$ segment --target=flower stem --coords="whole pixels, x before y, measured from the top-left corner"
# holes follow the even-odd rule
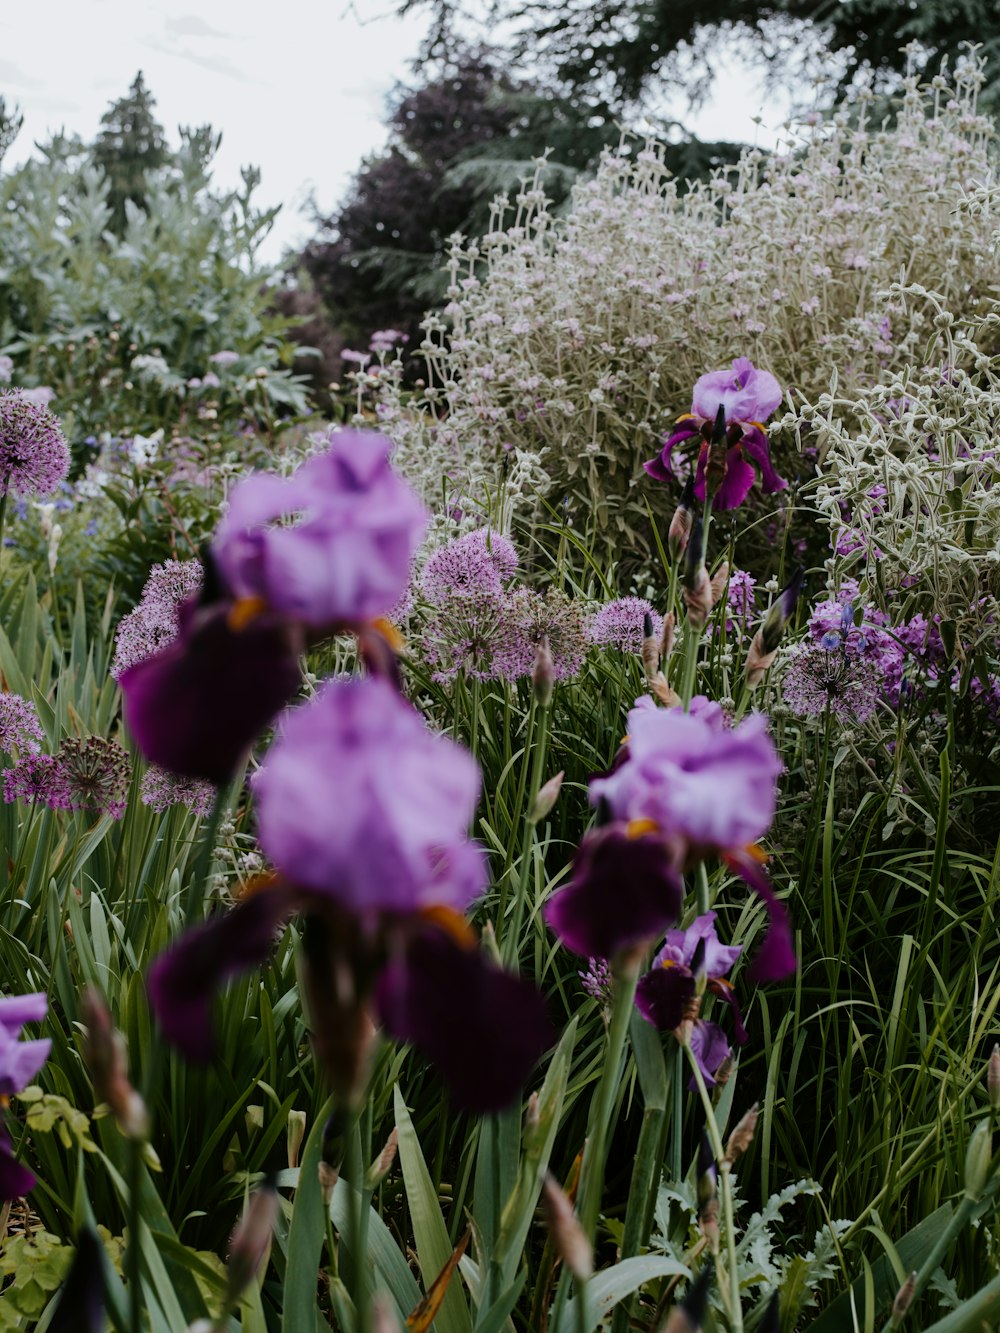
[[[203,829],[203,836],[199,846],[185,909],[185,919],[188,926],[203,915],[206,893],[207,882],[227,792],[227,788],[221,785],[216,791],[211,811]]]
[[[140,1270],[140,1254],[139,1231],[142,1224],[141,1188],[142,1140],[134,1136],[129,1143],[129,1245],[126,1258],[127,1268],[130,1316],[129,1321],[129,1333],[142,1333],[142,1300]]]
[[[518,886],[514,904],[510,931],[505,930],[504,922],[506,895],[502,892],[497,921],[497,932],[503,961],[509,964],[515,962],[520,952],[520,934],[533,859],[532,854],[535,835],[535,824],[531,817],[543,779],[548,746],[549,726],[549,705],[538,704],[533,735],[532,770],[524,816]],[[505,877],[504,888],[508,884]]]

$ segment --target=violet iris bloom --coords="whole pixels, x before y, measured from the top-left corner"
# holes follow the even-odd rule
[[[756,369],[747,357],[735,359],[730,369],[711,372],[700,377],[694,387],[691,412],[678,420],[678,427],[665,441],[658,457],[644,464],[645,472],[658,481],[672,481],[675,477],[674,450],[687,454],[696,445],[698,450],[694,466],[695,494],[703,502],[706,495],[706,471],[711,437],[721,408],[725,422],[725,473],[713,499],[713,508],[719,510],[735,509],[745,500],[759,472],[764,491],[772,494],[786,487],[788,483],[778,475],[772,464],[767,436],[763,424],[782,402],[782,390],[775,377],[768,372]]]
[[[188,1058],[205,1061],[213,1055],[211,1000],[219,982],[264,960],[279,925],[293,913],[305,914],[303,964],[316,1052],[335,1092],[347,1101],[355,1095],[363,1080],[374,1013],[391,1037],[412,1041],[441,1071],[457,1104],[475,1111],[498,1109],[515,1094],[552,1038],[542,996],[531,986],[487,961],[458,912],[485,887],[485,857],[466,837],[479,791],[478,767],[454,742],[428,731],[419,714],[382,679],[330,681],[314,700],[291,712],[255,784],[261,842],[282,877],[226,914],[194,929],[154,963],[149,976],[150,999],[165,1034]]]
[[[702,700],[693,701],[691,711],[657,708],[649,698],[639,700],[629,714],[627,757],[608,775],[590,782],[591,801],[602,804],[616,821],[655,831],[671,850],[676,864],[688,869],[709,854],[719,854],[764,899],[771,925],[750,972],[757,979],[776,979],[794,970],[795,963],[787,915],[761,868],[757,853],[748,848],[766,833],[774,817],[781,764],[762,715],[754,714],[733,728],[728,727],[718,706]]]
[[[746,1032],[732,986],[724,979],[741,952],[741,946],[722,946],[715,929],[716,913],[709,912],[697,918],[686,930],[667,931],[666,942],[654,959],[652,969],[638,980],[635,1004],[645,1019],[661,1030],[675,1031],[688,1015],[698,992],[699,980],[703,978],[707,990],[723,999],[732,1009],[736,1039],[741,1043],[746,1041]],[[721,1026],[698,1017],[693,1019],[689,1038],[691,1049],[708,1086],[713,1086],[718,1068],[730,1053],[728,1040]]]
[[[32,1080],[48,1057],[52,1045],[49,1039],[18,1040],[24,1023],[41,1021],[47,1013],[47,998],[42,992],[0,999],[0,1099],[6,1099],[24,1089]],[[12,1146],[6,1127],[0,1123],[0,1200],[5,1201],[23,1196],[35,1185],[35,1176],[14,1159]]]
[[[259,598],[271,612],[314,629],[322,629],[341,622],[366,621],[385,614],[404,594],[409,583],[411,562],[427,524],[427,512],[414,491],[392,469],[389,461],[390,441],[376,433],[345,430],[331,433],[328,452],[308,459],[290,478],[258,473],[239,484],[231,494],[229,507],[216,532],[212,550],[224,587],[234,599]]]

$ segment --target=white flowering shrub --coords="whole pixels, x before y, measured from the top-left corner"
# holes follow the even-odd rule
[[[508,455],[557,502],[569,493],[575,508],[621,530],[634,528],[648,501],[663,509],[672,501],[666,489],[634,484],[667,428],[688,406],[696,377],[743,354],[774,373],[790,394],[812,399],[827,388],[833,365],[846,398],[922,359],[932,322],[925,305],[904,296],[899,281],[933,287],[956,317],[978,312],[991,279],[990,220],[966,198],[987,176],[992,123],[976,111],[981,68],[971,63],[922,87],[910,78],[896,105],[893,123],[871,124],[872,94],[863,88],[828,121],[795,130],[785,152],[768,157],[756,150],[690,189],[667,175],[658,146],[605,156],[594,178],[578,186],[567,217],[554,218],[536,181],[513,200],[496,201],[490,233],[472,244],[458,239],[452,253],[449,326],[437,318],[427,324],[428,388],[408,411],[389,387],[382,410],[411,475],[449,475],[452,488],[473,490],[485,479],[496,493]],[[778,468],[796,465],[786,443]]]

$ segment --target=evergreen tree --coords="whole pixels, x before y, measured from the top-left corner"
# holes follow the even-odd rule
[[[101,119],[102,129],[93,147],[93,159],[107,177],[110,187],[109,201],[112,208],[111,229],[119,236],[124,233],[126,222],[126,200],[142,207],[145,201],[147,174],[157,170],[171,159],[163,129],[153,115],[155,101],[145,84],[140,70],[126,96],[112,103]]]

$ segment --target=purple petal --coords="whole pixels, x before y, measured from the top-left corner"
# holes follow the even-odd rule
[[[43,992],[0,998],[0,1025],[16,1035],[25,1023],[41,1021],[46,1015],[49,1001]]]
[[[685,930],[667,930],[664,947],[654,961],[654,965],[665,960],[680,961],[690,968],[699,941],[704,941],[705,947],[703,966],[705,974],[709,979],[720,978],[730,971],[742,951],[742,946],[723,946],[719,940],[715,927],[717,915],[713,910],[696,918]]]
[[[741,1009],[734,988],[729,982],[719,978],[715,978],[708,981],[708,989],[726,1003],[730,1008],[733,1019],[736,1040],[742,1044],[747,1041],[747,1033],[743,1022]]]
[[[403,954],[391,960],[377,982],[376,1007],[386,1032],[396,1040],[410,1041],[434,1064],[447,1084],[456,1107],[479,1113],[502,1109],[517,1095],[538,1059],[555,1040],[542,995],[530,983],[490,963],[477,948],[463,948],[441,931],[426,929],[413,939]]]
[[[623,825],[613,825],[586,835],[577,851],[572,882],[551,898],[544,912],[546,921],[565,946],[584,957],[610,958],[624,949],[649,941],[659,935],[679,914],[683,894],[682,883],[662,840],[656,837],[629,837]]]
[[[765,982],[779,980],[794,973],[798,969],[790,924],[785,906],[776,896],[768,878],[760,865],[747,852],[736,852],[726,857],[729,864],[764,901],[769,919],[769,928],[748,970],[748,977],[755,982]]]
[[[685,423],[667,437],[663,444],[660,455],[655,459],[643,464],[644,470],[657,481],[667,482],[674,480],[677,475],[673,467],[672,456],[674,449],[699,433],[699,427],[692,423]]]
[[[291,891],[281,884],[259,890],[231,910],[187,931],[173,946],[155,960],[146,974],[150,1003],[165,1038],[194,1063],[207,1063],[216,1052],[211,1010],[215,992],[223,982],[260,964],[270,951],[278,925],[291,911]]]
[[[662,1031],[672,1031],[678,1027],[683,1019],[685,1010],[695,994],[695,980],[689,969],[681,964],[666,967],[662,963],[641,977],[637,983],[635,1005],[646,1020]]]
[[[726,471],[722,482],[713,498],[713,511],[726,511],[734,509],[744,502],[756,479],[754,468],[744,459],[740,446],[736,445],[728,450]]]
[[[751,426],[745,432],[740,442],[741,446],[750,459],[756,463],[761,473],[762,485],[765,493],[775,493],[787,487],[788,483],[776,471],[771,460],[768,439],[758,427]]]
[[[22,1197],[30,1192],[36,1182],[35,1175],[14,1159],[12,1143],[5,1126],[0,1125],[0,1201],[9,1201]]]
[[[732,1052],[725,1032],[714,1022],[699,1020],[693,1024],[690,1040],[692,1053],[709,1087],[714,1086],[716,1074],[723,1062]]]
[[[0,1027],[0,1096],[8,1097],[21,1091],[28,1085],[44,1064],[50,1053],[51,1041],[47,1039],[20,1041],[13,1037],[8,1029]]]
[[[205,779],[220,786],[226,783],[252,743],[295,692],[300,682],[298,663],[283,629],[262,619],[238,631],[229,627],[227,603],[200,608],[190,601],[181,608],[179,634],[165,649],[129,668],[121,677],[126,723],[146,759],[182,777]]]

